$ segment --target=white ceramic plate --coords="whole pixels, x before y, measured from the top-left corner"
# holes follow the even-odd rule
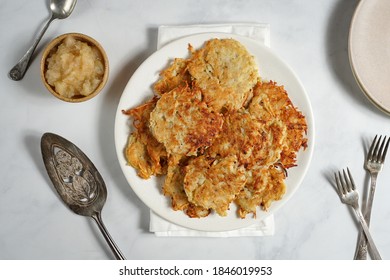
[[[351,24],[349,38],[349,56],[352,69],[355,77],[362,90],[366,95],[378,108],[387,113],[390,113],[390,18],[390,0],[362,0],[356,8]]]
[[[144,203],[157,214],[171,222],[188,228],[206,231],[223,231],[232,230],[248,226],[256,222],[250,215],[245,219],[240,219],[236,214],[236,207],[232,204],[227,217],[221,217],[216,214],[212,214],[205,218],[199,219],[191,219],[180,211],[173,211],[170,205],[170,200],[162,195],[161,188],[164,178],[154,178],[146,180],[139,178],[133,168],[127,165],[124,155],[124,151],[131,128],[131,123],[128,116],[123,115],[122,110],[136,107],[152,97],[152,86],[158,79],[160,71],[166,67],[171,60],[176,57],[188,57],[187,47],[189,43],[196,48],[200,47],[206,41],[212,38],[233,38],[241,42],[255,57],[260,69],[260,74],[263,79],[276,81],[279,85],[284,85],[295,106],[299,108],[307,118],[309,145],[305,152],[300,152],[298,156],[298,166],[289,170],[289,175],[286,181],[287,191],[282,200],[273,203],[267,213],[259,209],[256,219],[262,219],[273,213],[292,197],[304,177],[309,165],[314,145],[314,125],[311,107],[308,97],[301,83],[291,69],[274,53],[267,47],[249,38],[225,33],[204,33],[183,38],[173,42],[154,53],[138,68],[129,81],[123,93],[118,106],[115,122],[115,141],[117,154],[120,165],[127,180],[135,192]]]

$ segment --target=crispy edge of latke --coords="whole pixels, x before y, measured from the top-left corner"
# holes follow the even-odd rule
[[[125,149],[125,157],[128,165],[132,166],[137,172],[138,176],[144,179],[150,178],[155,172],[150,158],[147,151],[146,147],[138,138],[138,133],[132,133],[128,138],[128,142]]]
[[[307,124],[306,119],[302,112],[295,107],[283,85],[279,86],[276,82],[272,81],[266,82],[258,82],[254,89],[254,95],[248,106],[248,110],[258,114],[263,114],[263,117],[273,117],[279,120],[285,124],[287,128],[286,138],[284,141],[284,147],[281,153],[281,162],[285,168],[290,168],[296,166],[296,157],[298,152],[301,148],[306,149],[308,144],[307,133]],[[264,108],[267,113],[261,112],[260,107]],[[252,103],[258,101],[262,104]]]
[[[167,154],[164,146],[159,143],[153,136],[149,130],[148,125],[151,110],[155,105],[158,99],[155,95],[154,97],[149,100],[145,103],[137,107],[126,110],[122,110],[122,113],[133,118],[133,125],[135,129],[130,135],[125,149],[125,157],[128,164],[132,166],[137,170],[137,174],[142,178],[146,179],[151,177],[153,175],[157,175],[155,176],[166,174],[167,170]],[[137,154],[140,155],[140,159],[133,156]]]
[[[286,168],[290,168],[296,166],[296,158],[298,152],[301,148],[305,150],[308,145],[308,140],[306,136],[307,132],[307,123],[305,118],[303,114],[294,107],[291,107],[290,110],[285,110],[285,117],[288,117],[288,121],[284,121],[287,123],[287,131],[286,148],[282,150],[281,157],[281,162]]]
[[[179,58],[174,58],[170,63],[168,67],[162,70],[159,75],[159,79],[154,83],[153,88],[155,92],[159,95],[163,95],[165,93],[170,91],[176,87],[182,85],[191,83],[191,77],[188,71],[187,67],[189,59]]]
[[[178,158],[171,158],[168,162],[168,170],[162,189],[164,196],[169,197],[171,201],[171,206],[173,210],[178,211],[183,211],[188,217],[193,218],[202,218],[207,216],[210,214],[211,210],[196,205],[188,201],[188,198],[184,190],[184,171],[183,169],[185,165],[182,161],[186,161],[189,159],[187,158],[178,163]]]
[[[286,191],[286,187],[285,180],[286,176],[283,170],[276,165],[274,165],[269,167],[258,170],[252,170],[247,172],[247,177],[248,179],[246,184],[236,199],[235,202],[238,207],[237,211],[240,218],[244,219],[248,214],[252,214],[255,219],[257,208],[260,206],[263,211],[268,211],[269,208],[272,202],[282,199]]]

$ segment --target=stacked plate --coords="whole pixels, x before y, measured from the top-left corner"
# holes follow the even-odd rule
[[[349,54],[351,66],[355,77],[359,85],[369,100],[385,113],[390,114],[390,16],[390,1],[386,0],[362,0],[357,7],[352,20],[349,37]]]

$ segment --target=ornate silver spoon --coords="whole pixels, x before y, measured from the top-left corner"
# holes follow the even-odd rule
[[[124,260],[125,258],[111,237],[103,223],[101,216],[101,211],[105,203],[107,195],[106,187],[102,177],[94,165],[84,153],[79,148],[69,141],[55,134],[49,133],[45,133],[41,139],[41,150],[45,166],[49,176],[55,188],[62,199],[69,208],[77,214],[92,217],[96,222],[106,241],[117,259]]]
[[[76,4],[77,0],[51,0],[50,3],[51,16],[43,28],[38,35],[36,39],[32,45],[25,54],[15,66],[10,70],[9,75],[11,79],[16,81],[21,80],[24,76],[36,47],[46,31],[50,24],[54,19],[63,19],[68,17],[72,12]]]

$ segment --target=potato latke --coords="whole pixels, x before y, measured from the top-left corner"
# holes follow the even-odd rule
[[[231,204],[235,203],[238,208],[237,216],[244,218],[249,214],[255,216],[258,206],[266,211],[273,201],[281,199],[286,191],[285,179],[287,175],[286,169],[296,166],[297,151],[307,147],[307,124],[304,116],[292,103],[284,87],[278,85],[273,81],[262,81],[255,60],[239,42],[233,39],[213,39],[206,42],[202,48],[195,50],[189,44],[189,58],[175,58],[169,66],[160,73],[160,77],[153,87],[156,95],[147,102],[135,108],[123,112],[133,117],[135,130],[129,137],[125,154],[128,164],[136,169],[139,176],[146,179],[152,176],[166,175],[161,192],[171,199],[172,209],[185,212],[191,218],[205,217],[214,210],[219,216],[225,216]]]

